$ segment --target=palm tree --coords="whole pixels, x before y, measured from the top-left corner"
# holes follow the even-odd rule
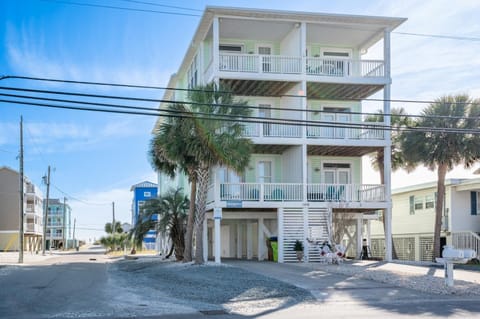
[[[191,119],[182,117],[174,118],[169,117],[165,120],[153,138],[150,144],[149,156],[152,165],[157,171],[162,172],[170,177],[174,177],[179,171],[185,173],[188,177],[190,185],[190,202],[185,240],[184,262],[190,262],[192,258],[193,230],[194,225],[195,213],[196,179],[195,169],[198,164],[193,156],[188,153],[188,150],[183,147],[184,137],[190,135],[191,123]],[[176,112],[180,110],[185,111],[185,107],[181,105],[169,105],[167,111]]]
[[[136,244],[140,243],[148,232],[158,226],[158,230],[169,233],[169,236],[172,241],[177,261],[182,260],[185,246],[185,224],[186,212],[189,206],[189,199],[182,193],[181,189],[171,189],[161,197],[149,200],[144,204],[140,213],[138,222],[132,230]],[[158,214],[158,221],[153,217]]]
[[[246,106],[246,102],[235,101],[233,95],[227,87],[218,86],[213,83],[189,92],[189,100],[196,103],[189,106],[193,122],[190,135],[185,142],[185,147],[199,164],[195,169],[197,184],[195,220],[195,236],[196,240],[195,263],[200,264],[204,263],[203,252],[203,229],[210,172],[214,166],[221,165],[228,167],[241,174],[248,165],[252,148],[251,140],[241,137],[244,126],[240,121],[251,112]]]
[[[115,224],[115,233],[123,233],[123,229],[120,221],[116,221]],[[104,229],[106,233],[111,234],[113,233],[112,223],[106,223]]]
[[[161,136],[155,144],[160,151],[163,159],[175,164],[188,175],[192,184],[191,194],[192,204],[188,222],[195,220],[195,232],[196,244],[195,263],[203,263],[203,229],[210,170],[217,165],[225,165],[238,172],[242,172],[248,164],[252,147],[250,140],[240,137],[243,132],[243,126],[240,122],[242,118],[250,114],[250,110],[244,107],[247,103],[235,101],[233,96],[226,87],[219,87],[215,84],[208,84],[191,91],[187,98],[193,103],[173,104],[168,107],[169,112],[180,113],[182,117],[168,118],[161,126],[157,135]],[[187,237],[187,247],[191,247],[188,243],[188,234]]]
[[[390,123],[392,128],[391,133],[391,168],[393,172],[400,168],[404,168],[408,171],[411,171],[414,167],[414,165],[406,160],[401,150],[400,139],[400,129],[405,126],[408,127],[412,125],[412,121],[403,108],[392,108],[390,113],[391,117]],[[376,152],[371,154],[371,163],[374,168],[379,171],[380,177],[380,182],[383,186],[385,184],[384,161],[384,149],[382,148]],[[378,114],[368,116],[365,120],[367,122],[377,122],[384,123],[384,115],[382,110],[378,110]],[[393,259],[397,259],[396,251],[393,244],[392,251]],[[386,231],[386,219],[383,218],[384,231]],[[387,235],[385,232],[385,239]]]
[[[457,95],[453,96],[444,96],[436,100],[422,111],[421,116],[415,123],[415,131],[407,131],[401,134],[401,140],[402,150],[406,159],[413,163],[422,163],[431,170],[437,170],[437,191],[434,233],[434,257],[440,257],[440,238],[445,190],[445,177],[447,172],[453,169],[456,165],[463,164],[467,169],[480,158],[480,135],[476,132],[480,126],[480,101],[474,101],[467,95]],[[459,130],[451,133],[447,130]]]

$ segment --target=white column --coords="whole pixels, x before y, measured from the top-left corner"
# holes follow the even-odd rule
[[[207,218],[204,219],[203,228],[204,226],[203,233],[203,260],[206,262],[208,259],[208,227]]]
[[[309,227],[308,221],[308,217],[309,211],[308,207],[304,207],[303,210],[304,224],[304,228],[303,233],[304,233],[302,241],[303,242],[304,250],[304,261],[309,262],[309,257],[308,259],[309,253],[309,246],[307,240],[309,234],[308,233],[308,225]]]
[[[241,223],[239,221],[237,224],[236,230],[237,228],[237,253],[236,255],[238,259],[242,258],[243,246],[243,239],[242,232],[243,228]]]
[[[213,68],[214,76],[217,76],[219,67],[219,18],[214,16],[213,21],[212,27],[213,33],[213,38],[212,43],[213,41],[213,53]]]
[[[370,248],[371,246],[371,220],[367,220],[367,232],[366,236],[367,240],[367,244]]]
[[[361,251],[362,253],[363,227],[363,217],[360,217],[358,218],[357,219],[357,233],[356,231],[357,237],[356,239],[357,243],[357,259],[360,259]],[[361,215],[363,216],[363,214]]]
[[[249,260],[253,258],[253,239],[252,241],[253,233],[253,224],[249,221],[247,221],[247,259]]]
[[[264,260],[264,252],[265,242],[263,229],[263,225],[264,219],[259,217],[258,222],[258,260],[260,261]]]
[[[385,243],[386,247],[385,254],[385,261],[392,261],[392,214],[391,191],[391,132],[387,129],[385,132],[385,139],[386,145],[384,148],[384,176],[385,198],[388,207],[384,210],[385,228]],[[384,53],[385,75],[390,81],[390,30],[386,29],[384,32]],[[390,112],[391,114],[390,101],[391,97],[390,92],[390,85],[389,83],[384,86],[384,124],[388,127],[391,123]]]
[[[215,244],[214,252],[215,258],[215,263],[221,263],[221,227],[220,222],[221,224],[221,219],[219,218],[215,218],[214,220],[214,224]]]
[[[284,219],[283,208],[278,208],[277,214],[278,222],[277,221],[278,227],[278,239],[277,237],[278,243],[278,262],[280,263],[284,263],[284,230]]]

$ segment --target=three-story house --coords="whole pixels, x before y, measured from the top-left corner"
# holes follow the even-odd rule
[[[407,19],[399,18],[215,7],[207,7],[178,71],[171,77],[168,87],[184,89],[212,82],[227,85],[237,97],[256,107],[253,116],[259,119],[256,123],[245,123],[244,135],[252,140],[254,148],[250,164],[244,173],[240,175],[222,166],[213,170],[208,196],[207,219],[204,225],[204,257],[267,258],[267,238],[278,237],[278,262],[296,261],[293,243],[298,239],[304,242],[306,261],[318,260],[318,250],[310,243],[331,240],[333,215],[341,214],[351,219],[357,230],[350,242],[356,256],[360,253],[364,220],[377,216],[377,210],[384,210],[387,221],[387,233],[391,233],[390,166],[390,85],[390,32]],[[381,150],[385,152],[385,185],[365,183],[362,178],[362,156]],[[386,115],[383,123],[367,123],[362,112],[362,101],[378,92],[383,92],[383,111]],[[372,60],[364,59],[363,55],[376,44],[381,48],[383,58]],[[187,94],[181,90],[167,90],[164,100],[185,100]],[[387,235],[386,248],[386,260],[391,259],[391,236]]]

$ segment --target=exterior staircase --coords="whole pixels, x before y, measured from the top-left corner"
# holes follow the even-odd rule
[[[451,234],[452,244],[454,248],[459,249],[471,249],[477,252],[477,258],[479,258],[480,254],[480,237],[478,234],[471,231],[460,231],[458,232],[452,232]]]

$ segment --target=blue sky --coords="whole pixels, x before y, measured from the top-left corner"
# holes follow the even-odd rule
[[[365,1],[352,0],[328,1],[186,1],[142,1],[171,6],[181,6],[193,9],[188,11],[121,0],[77,0],[73,1],[1,0],[0,5],[0,75],[17,75],[79,80],[165,86],[171,74],[176,71],[199,22],[199,17],[174,15],[75,5],[81,3],[160,11],[180,12],[197,15],[208,5],[283,9],[287,10],[405,17],[409,19],[396,32],[446,35],[477,38],[463,41],[452,39],[414,36],[397,33],[392,34],[392,99],[431,100],[444,94],[467,93],[474,97],[480,97],[480,19],[480,2],[475,0],[459,0],[454,3],[445,0]],[[111,201],[116,202],[116,217],[122,221],[130,221],[131,185],[145,180],[156,181],[147,158],[147,150],[154,118],[148,117],[58,110],[0,103],[0,166],[6,165],[18,169],[19,132],[18,127],[20,116],[24,118],[25,134],[25,173],[38,186],[49,165],[53,166],[51,197],[63,197],[67,193],[77,221],[79,238],[99,238],[104,224],[111,219]],[[114,95],[124,95],[161,98],[164,92],[158,90],[145,90],[102,88],[77,85],[56,84],[10,79],[0,81],[0,86],[6,86]],[[424,169],[418,169],[413,176],[401,171],[393,175],[392,182],[394,187],[407,185],[412,181],[433,181],[436,175]],[[447,177],[472,177],[471,172],[457,169]],[[365,169],[365,178],[369,184],[377,181],[377,173]],[[424,105],[408,104],[403,106],[411,113],[418,113]],[[376,53],[374,48],[369,54],[374,58]],[[152,108],[156,104],[141,104]],[[381,105],[371,105],[372,111]]]

